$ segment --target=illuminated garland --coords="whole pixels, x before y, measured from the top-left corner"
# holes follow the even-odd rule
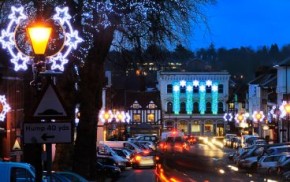
[[[206,91],[206,87],[202,82],[201,85],[199,87],[199,97],[200,95],[199,99],[200,97],[199,106],[200,114],[205,114],[206,107],[205,100]]]
[[[4,121],[5,119],[6,113],[9,112],[10,108],[11,107],[7,104],[6,99],[6,97],[4,95],[0,95],[0,102],[1,108],[0,117],[0,121]]]
[[[29,56],[25,54],[18,48],[17,43],[15,39],[15,33],[21,21],[25,21],[28,17],[23,13],[24,8],[22,6],[18,8],[12,6],[11,9],[12,13],[8,17],[10,21],[6,29],[1,31],[0,41],[4,50],[6,48],[12,57],[11,61],[14,65],[14,71],[23,70],[27,70],[27,64],[33,64],[33,57]],[[67,57],[71,50],[77,48],[77,45],[83,41],[78,35],[78,31],[74,31],[70,23],[71,16],[68,13],[68,8],[66,7],[62,9],[56,6],[56,13],[53,18],[61,27],[64,33],[65,38],[64,39],[64,43],[60,50],[56,54],[51,56],[47,56],[48,63],[52,63],[51,70],[57,70],[64,71],[64,65],[68,63]]]
[[[192,114],[193,108],[193,86],[189,85],[187,85],[186,90],[186,110],[187,114]]]
[[[215,82],[212,86],[212,112],[213,114],[217,114],[218,112],[218,87],[216,83]]]
[[[173,86],[173,106],[174,114],[179,114],[180,110],[180,88],[179,84],[176,84],[176,82]]]

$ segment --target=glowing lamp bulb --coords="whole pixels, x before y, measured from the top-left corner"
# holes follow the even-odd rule
[[[31,42],[33,49],[35,54],[39,55],[43,55],[45,52],[47,47],[48,41],[50,37],[52,29],[51,27],[45,27],[38,26],[34,27],[30,27],[28,28],[28,32]]]
[[[290,104],[289,103],[285,105],[284,108],[287,114],[288,113],[289,115],[290,111]]]

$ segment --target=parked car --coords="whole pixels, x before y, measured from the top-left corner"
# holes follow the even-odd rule
[[[156,135],[144,135],[136,137],[136,140],[139,141],[150,141],[156,143],[157,143],[159,139],[158,138]]]
[[[263,173],[268,172],[266,173],[270,173],[271,168],[275,167],[275,165],[276,167],[279,160],[283,154],[279,154],[277,155],[265,155],[263,156],[259,159],[257,167],[258,167],[258,171]]]
[[[121,173],[121,169],[119,167],[111,165],[106,165],[99,162],[97,162],[96,165],[97,175],[101,175],[98,177],[105,177],[103,176],[107,177],[114,178],[114,179],[119,177]]]
[[[70,180],[72,182],[87,182],[89,181],[85,179],[85,178],[78,174],[73,172],[67,171],[58,171],[54,173],[57,174],[58,174],[63,176]]]
[[[224,146],[229,147],[231,144],[231,139],[237,136],[236,134],[226,134],[223,141]]]
[[[284,163],[278,164],[277,169],[277,174],[280,175],[287,171],[290,171],[290,160],[285,160],[287,161],[282,162]]]
[[[197,143],[198,139],[196,136],[192,135],[188,135],[185,137],[185,141],[186,140],[188,144],[192,145]]]
[[[50,176],[47,172],[48,171],[43,171],[42,176],[42,182],[70,182],[72,181],[68,178],[60,174],[54,173],[56,172],[51,172]]]

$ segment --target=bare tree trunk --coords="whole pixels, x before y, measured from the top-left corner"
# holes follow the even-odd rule
[[[102,105],[102,101],[101,97],[104,80],[104,63],[110,47],[113,37],[114,29],[105,29],[107,30],[100,31],[94,39],[94,44],[93,48],[89,52],[89,54],[85,64],[80,73],[81,78],[80,87],[80,121],[77,130],[77,137],[75,146],[74,163],[73,167],[76,172],[84,176],[90,180],[96,180],[96,172],[95,168],[96,164],[96,134],[98,118],[98,113]]]

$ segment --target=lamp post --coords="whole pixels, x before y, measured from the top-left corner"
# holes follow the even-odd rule
[[[289,125],[289,121],[290,107],[290,103],[288,103],[284,105],[284,109],[286,112],[287,127],[287,140],[289,143],[290,139],[290,135],[289,128],[290,130]]]
[[[262,112],[264,111],[254,111],[252,117],[254,122],[258,123],[258,132],[259,136],[261,136],[260,127],[260,122],[262,122],[265,117],[264,113]]]
[[[227,126],[229,126],[228,123],[231,121],[232,121],[233,117],[232,113],[227,113],[229,112],[225,113],[223,119],[224,117],[224,120],[227,124]],[[229,130],[231,129],[230,127]]]
[[[279,129],[279,121],[280,119],[281,111],[277,106],[273,106],[271,110],[270,109],[271,119],[274,119],[276,132],[277,134],[276,138],[276,142],[279,143],[279,138],[280,134],[278,133],[280,132]]]
[[[107,126],[108,122],[111,122],[113,118],[113,114],[111,110],[105,111],[107,110],[101,110],[99,116],[100,120],[103,122],[104,126],[103,137],[105,142],[107,139]]]
[[[32,17],[29,18],[25,15],[23,7],[17,7],[11,6],[11,14],[7,17],[10,21],[6,29],[1,31],[0,39],[3,49],[7,49],[12,58],[10,60],[13,65],[15,71],[23,70],[27,70],[27,65],[32,65],[34,79],[31,83],[31,85],[36,86],[37,90],[41,90],[42,83],[41,82],[40,73],[44,68],[46,72],[46,64],[50,64],[50,70],[49,74],[55,74],[54,70],[62,71],[64,70],[64,66],[68,61],[67,57],[72,49],[77,49],[77,44],[83,41],[82,39],[78,37],[78,32],[74,31],[70,23],[71,16],[68,13],[68,7],[63,8],[55,7],[56,13],[48,20],[53,20],[54,28],[48,26],[38,22],[33,22],[33,19],[37,20],[41,17]],[[46,52],[52,31],[57,29],[58,26],[57,36],[63,37],[60,47],[56,46],[57,51],[48,55]],[[51,161],[52,163],[51,143],[46,143],[47,159],[47,166],[48,176],[51,176]],[[36,165],[37,171],[37,180],[40,180],[42,171],[39,168],[39,164],[38,160]],[[28,41],[23,41],[28,34],[30,41],[30,45],[26,45]],[[37,11],[37,16],[41,15],[38,8]],[[38,118],[39,122],[44,118]]]
[[[242,128],[241,133],[241,137],[242,135],[245,127],[246,115],[243,113],[237,113],[235,116],[235,120],[238,125],[238,126]]]

